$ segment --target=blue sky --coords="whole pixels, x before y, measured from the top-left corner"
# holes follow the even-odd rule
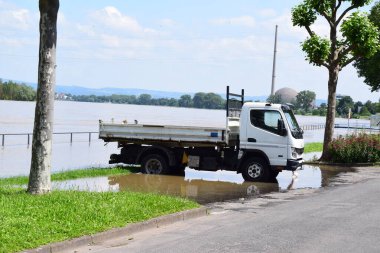
[[[304,55],[300,48],[300,43],[308,35],[300,28],[292,27],[290,15],[291,8],[301,1],[261,0],[159,0],[141,0],[137,1],[115,0],[108,1],[94,0],[61,0],[58,25],[57,68],[57,85],[76,85],[95,88],[107,87],[136,88],[186,92],[195,92],[199,91],[224,93],[226,85],[230,85],[235,90],[246,89],[246,94],[254,96],[268,95],[270,92],[275,24],[279,24],[279,35],[277,61],[276,88],[290,87],[298,91],[311,89],[317,93],[317,98],[327,99],[327,70],[309,65],[304,59]],[[39,16],[37,0],[0,0],[0,77],[28,82],[37,82],[38,49],[38,26]],[[380,93],[371,93],[369,89],[357,75],[355,69],[350,66],[341,72],[338,87],[338,93],[349,95],[355,100],[367,100],[378,101]],[[327,34],[327,25],[321,20],[313,27],[318,33]]]

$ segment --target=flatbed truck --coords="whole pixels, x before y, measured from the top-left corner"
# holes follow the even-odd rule
[[[271,181],[283,170],[289,170],[293,171],[302,168],[304,147],[303,134],[291,109],[288,105],[244,101],[244,90],[239,94],[230,93],[227,86],[226,113],[226,124],[225,128],[163,125],[153,125],[107,122],[99,121],[99,138],[107,142],[118,142],[118,146],[121,150],[119,154],[111,154],[109,164],[119,163],[140,165],[142,173],[151,174],[162,174],[181,173],[188,167],[198,170],[212,171],[223,170],[235,171],[241,174],[246,181]]]

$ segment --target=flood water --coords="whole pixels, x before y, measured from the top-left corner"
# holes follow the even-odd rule
[[[54,132],[75,132],[80,131],[97,132],[99,120],[119,122],[126,120],[130,122],[137,120],[143,124],[159,124],[178,125],[224,127],[225,123],[225,112],[221,110],[213,110],[181,108],[116,104],[71,102],[65,101],[55,101]],[[110,154],[119,152],[116,143],[109,143],[105,146],[103,141],[97,139],[94,133],[89,144],[89,136],[85,134],[75,134],[71,144],[69,135],[53,135],[52,172],[73,169],[91,167],[107,166]],[[28,175],[30,169],[31,149],[27,144],[27,136],[5,136],[5,147],[0,147],[0,177],[5,177],[21,175]],[[35,102],[0,101],[0,134],[32,133]],[[324,124],[326,118],[313,116],[296,116],[301,125]],[[324,130],[305,131],[304,138],[306,142],[322,142]],[[369,124],[369,120],[352,120],[350,124]],[[335,129],[335,135],[344,135],[349,132],[345,129]],[[347,124],[347,119],[337,119],[335,123]]]
[[[58,189],[84,190],[87,191],[119,191],[150,192],[188,198],[202,204],[247,198],[254,198],[266,193],[284,191],[303,188],[318,188],[326,186],[340,173],[348,172],[354,170],[349,168],[304,166],[303,170],[297,171],[295,175],[289,171],[280,172],[275,182],[244,182],[240,174],[226,171],[209,172],[186,169],[185,176],[157,175],[135,174],[116,176],[72,180],[61,182],[53,182],[53,188]]]

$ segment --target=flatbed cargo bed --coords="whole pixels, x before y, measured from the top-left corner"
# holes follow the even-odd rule
[[[230,131],[228,131],[224,128],[190,126],[158,125],[130,124],[106,123],[101,121],[99,125],[99,138],[104,140],[106,142],[128,142],[138,144],[147,144],[166,143],[173,146],[190,146],[194,147],[201,146],[224,146],[228,145],[229,135]]]

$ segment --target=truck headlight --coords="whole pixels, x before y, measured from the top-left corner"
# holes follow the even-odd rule
[[[293,158],[297,158],[298,154],[297,153],[296,148],[292,147],[291,150],[292,159]]]

